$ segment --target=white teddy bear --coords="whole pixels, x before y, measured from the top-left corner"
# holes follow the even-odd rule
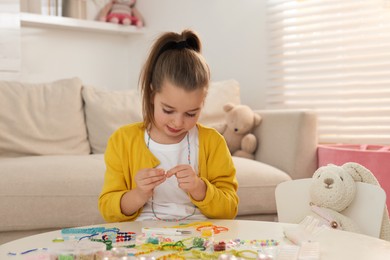
[[[313,216],[321,220],[322,223],[330,227],[359,233],[359,228],[353,220],[339,213],[350,205],[354,198],[356,193],[356,185],[352,175],[342,167],[329,164],[329,165],[321,167],[315,172],[312,178],[312,183],[310,187],[311,208]]]
[[[359,233],[359,228],[353,220],[341,213],[345,209],[350,205],[354,198],[356,193],[356,187],[355,182],[358,181],[368,183],[375,185],[379,185],[378,181],[372,173],[363,166],[357,163],[350,162],[340,166],[330,164],[320,167],[313,175],[310,190],[311,206],[312,212],[311,216],[316,218],[329,227]],[[386,240],[390,240],[390,225],[387,207],[385,207],[382,223],[381,238]]]

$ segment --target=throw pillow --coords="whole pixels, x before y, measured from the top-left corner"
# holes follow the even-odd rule
[[[140,96],[136,90],[120,91],[101,89],[90,86],[83,87],[82,94],[85,104],[85,109],[86,121],[88,132],[88,136],[92,151],[92,153],[104,153],[106,148],[107,142],[112,133],[121,126],[142,120],[142,112]]]
[[[240,96],[240,88],[239,83],[235,80],[232,79],[230,80],[211,82],[205,102],[204,108],[202,110],[199,120],[200,123],[210,126],[214,126],[225,122],[225,113],[223,109],[223,106],[228,103],[239,104],[241,103]]]
[[[7,81],[0,81],[0,102],[1,106],[0,113],[0,157],[16,157],[34,155],[45,155],[90,154],[90,147],[88,142],[81,95],[82,83],[80,79],[76,78],[70,78],[47,83],[27,83]]]

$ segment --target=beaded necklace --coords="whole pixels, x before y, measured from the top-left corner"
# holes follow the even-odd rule
[[[157,216],[154,209],[154,198],[152,195],[152,202],[151,206],[153,214],[156,219],[161,221],[172,222],[178,222],[186,219],[194,215],[196,211],[196,207],[194,204],[194,208],[193,212],[189,215],[182,218],[176,219],[177,218],[171,219],[163,219]],[[188,154],[187,161],[188,159],[188,164],[191,165],[190,149],[189,132],[188,132],[186,136],[187,142]],[[147,144],[148,149],[150,145],[150,141],[151,137],[149,131],[147,131],[148,138],[147,143]]]

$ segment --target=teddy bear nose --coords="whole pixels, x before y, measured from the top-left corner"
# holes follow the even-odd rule
[[[324,181],[324,183],[328,185],[329,186],[334,183],[334,180],[330,178],[326,178]]]
[[[234,128],[234,132],[237,132],[238,130],[238,128]]]

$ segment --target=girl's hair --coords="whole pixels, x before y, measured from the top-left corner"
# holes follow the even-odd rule
[[[194,31],[188,30],[184,30],[181,34],[169,32],[162,34],[153,45],[151,51],[142,71],[140,78],[140,84],[142,96],[142,102],[144,126],[147,127],[154,122],[154,108],[153,99],[156,93],[161,92],[162,84],[166,81],[188,91],[192,91],[201,88],[208,88],[210,77],[210,73],[209,68],[205,60],[201,54],[201,43],[199,37]]]

